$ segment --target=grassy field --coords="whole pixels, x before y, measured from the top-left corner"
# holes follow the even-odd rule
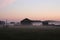
[[[0,28],[0,40],[60,40],[60,28],[59,27],[52,27],[50,26],[49,28],[48,26],[39,26],[39,27],[34,26],[32,27],[32,26],[20,26],[20,28]],[[40,28],[39,28],[40,27]]]

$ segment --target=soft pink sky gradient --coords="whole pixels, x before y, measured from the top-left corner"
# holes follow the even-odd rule
[[[7,19],[11,21],[19,21],[25,18],[28,18],[34,20],[59,20],[60,22],[60,0],[0,0],[0,19],[2,20],[6,20]]]
[[[3,8],[13,3],[14,2],[16,1],[14,0],[0,0],[0,8]]]

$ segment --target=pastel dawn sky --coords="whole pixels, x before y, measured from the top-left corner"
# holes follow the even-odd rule
[[[60,20],[60,0],[0,0],[0,19],[3,20],[7,19],[11,21],[11,20],[16,21],[21,20],[25,18],[27,18],[37,20]]]

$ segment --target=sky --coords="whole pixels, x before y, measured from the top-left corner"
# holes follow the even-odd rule
[[[34,20],[60,20],[60,0],[0,0],[0,20],[6,20],[6,19],[10,21],[19,21],[25,18],[28,18]]]

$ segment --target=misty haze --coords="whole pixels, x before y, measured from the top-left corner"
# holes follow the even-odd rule
[[[9,40],[58,40],[59,39],[60,40],[60,0],[0,0],[0,40],[6,40],[4,39]]]

